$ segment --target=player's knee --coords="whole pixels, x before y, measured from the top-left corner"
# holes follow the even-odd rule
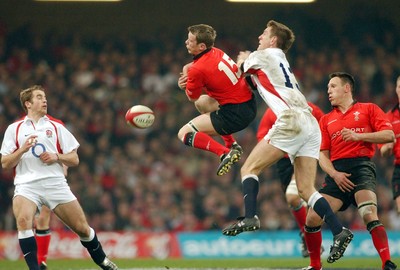
[[[240,171],[242,176],[250,174],[254,174],[257,175],[259,174],[255,172],[254,169],[250,163],[249,165],[246,161],[241,168]]]
[[[85,222],[81,222],[74,227],[73,231],[81,238],[88,238],[90,235],[90,229],[89,225]]]
[[[194,104],[196,109],[197,109],[199,113],[203,114],[207,112],[204,107],[203,104],[202,104],[198,101],[197,100]]]
[[[178,133],[178,139],[179,139],[186,144],[185,142],[187,134],[191,133],[195,133],[199,131],[195,124],[194,125],[193,121],[189,121],[186,125],[181,128]]]
[[[366,201],[359,204],[358,207],[358,211],[360,215],[363,219],[366,224],[371,220],[373,220],[377,219],[377,205],[375,201],[369,200],[371,201]]]
[[[185,135],[189,132],[190,132],[186,127],[186,125],[180,129],[177,135],[178,139],[182,141],[183,143],[184,141]]]
[[[18,230],[24,230],[31,229],[32,227],[32,221],[29,217],[25,216],[21,216],[17,218],[16,219],[16,224],[18,228]]]
[[[291,209],[296,211],[297,210],[304,206],[302,205],[306,205],[306,204],[298,195],[290,194],[286,194],[286,200],[288,204]]]
[[[306,219],[306,225],[310,227],[317,227],[322,225],[322,220],[320,216],[311,208],[308,211]]]
[[[183,141],[183,138],[187,131],[186,132],[185,127],[183,127],[178,131],[177,136],[179,140]]]

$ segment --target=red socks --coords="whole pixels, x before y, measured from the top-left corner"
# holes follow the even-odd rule
[[[225,143],[226,148],[231,148],[232,144],[236,141],[235,140],[232,135],[221,135],[221,136]]]
[[[36,239],[38,249],[37,250],[37,256],[39,265],[42,262],[46,262],[47,260],[48,251],[50,242],[51,236],[50,230],[42,230],[38,231],[37,229],[35,237]]]
[[[304,233],[307,246],[310,257],[310,265],[316,269],[317,270],[321,269],[322,265],[321,264],[321,255],[322,235],[320,227],[319,230],[314,232],[309,232],[305,231]]]
[[[304,232],[304,228],[306,220],[307,212],[307,207],[303,205],[300,209],[296,210],[292,210],[292,213],[294,216],[298,226],[302,232]]]
[[[195,136],[194,136],[192,145],[196,148],[206,150],[214,153],[219,156],[220,156],[228,152],[230,150],[213,139],[212,138],[212,137],[205,133],[201,132],[196,132]]]
[[[386,261],[391,259],[390,258],[390,253],[387,235],[385,228],[381,225],[374,228],[370,231],[373,243],[381,259],[382,263],[382,268],[383,268]]]

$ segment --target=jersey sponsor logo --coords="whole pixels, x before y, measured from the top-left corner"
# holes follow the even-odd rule
[[[365,128],[361,127],[358,127],[354,128],[348,128],[352,131],[356,133],[363,133],[365,132]],[[331,141],[332,140],[341,135],[341,130],[334,132],[331,137]]]

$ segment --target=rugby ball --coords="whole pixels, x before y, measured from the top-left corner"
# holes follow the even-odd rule
[[[132,107],[126,112],[125,118],[127,123],[132,126],[137,128],[144,129],[150,127],[154,122],[155,118],[154,113],[149,107],[142,105],[136,105]]]

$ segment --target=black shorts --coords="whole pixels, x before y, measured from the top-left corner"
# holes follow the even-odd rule
[[[294,168],[292,164],[291,163],[290,158],[286,157],[284,157],[278,161],[276,165],[278,174],[281,184],[282,189],[286,194],[286,190],[292,178],[292,176],[294,172]]]
[[[253,93],[252,98],[247,102],[235,104],[229,104],[221,105],[219,111],[211,112],[210,116],[212,124],[217,133],[221,135],[226,135],[235,133],[242,130],[248,126],[255,119],[257,112],[257,104]]]
[[[399,195],[400,197],[400,165],[395,165],[394,172],[393,170],[392,184],[392,188],[393,198],[396,199]]]
[[[376,167],[374,163],[367,157],[362,157],[358,158],[350,158],[337,160],[333,162],[334,167],[337,171],[341,172],[345,172],[351,174],[348,178],[357,186],[350,192],[342,192],[337,185],[333,179],[328,175],[326,176],[325,181],[322,188],[320,189],[320,193],[326,194],[336,198],[343,202],[343,206],[338,211],[343,211],[347,209],[351,204],[357,206],[354,195],[357,191],[362,190],[370,190],[376,193]]]

